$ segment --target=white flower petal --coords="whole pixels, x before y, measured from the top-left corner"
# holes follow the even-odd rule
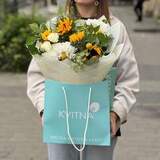
[[[102,20],[107,20],[105,16],[104,15],[102,16],[97,20],[104,21]]]
[[[48,29],[50,29],[55,30],[58,18],[59,17],[55,17],[51,19],[52,20],[47,21],[46,25]]]
[[[65,42],[63,43],[57,43],[52,45],[52,47],[57,55],[57,57],[63,52],[65,52],[70,59],[74,54],[76,50],[76,48],[69,43],[71,42]]]
[[[50,42],[46,41],[44,42],[40,45],[40,50],[43,52],[48,52],[52,47]]]
[[[35,48],[36,46],[37,50],[38,48],[39,50],[42,43],[39,41],[37,41],[36,44]]]
[[[49,41],[54,43],[58,42],[59,38],[59,37],[58,33],[51,33],[50,35],[49,33],[48,39]]]

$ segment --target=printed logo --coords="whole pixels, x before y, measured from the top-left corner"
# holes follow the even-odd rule
[[[90,105],[90,112],[98,112],[100,109],[100,104],[97,102],[92,102]]]
[[[87,114],[85,111],[84,113],[80,112],[69,112],[68,115],[69,113],[69,118],[72,119],[87,119]],[[61,110],[63,111],[59,111],[58,114],[58,118],[64,118],[62,119],[66,118],[67,113],[65,112],[67,111]],[[94,115],[91,113],[89,113],[89,119],[94,119]]]

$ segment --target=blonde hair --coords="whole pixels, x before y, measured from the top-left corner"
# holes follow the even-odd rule
[[[98,10],[98,14],[96,18],[98,18],[103,15],[105,15],[105,16],[110,24],[110,18],[109,9],[108,0],[99,0]],[[67,0],[65,10],[66,14],[71,17],[79,17],[77,12],[76,7],[74,0]]]

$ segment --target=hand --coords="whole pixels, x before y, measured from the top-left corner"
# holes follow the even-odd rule
[[[110,118],[111,126],[111,132],[113,138],[116,134],[120,126],[120,118],[119,117],[115,112],[111,111],[111,117],[110,115],[111,120]]]

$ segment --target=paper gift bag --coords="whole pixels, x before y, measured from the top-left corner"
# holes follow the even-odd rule
[[[83,148],[85,145],[95,145],[110,146],[110,108],[112,104],[112,101],[114,93],[114,87],[116,75],[116,69],[112,69],[108,76],[107,76],[105,80],[96,83],[86,84],[71,84],[63,83],[58,81],[48,80],[45,81],[45,100],[44,115],[43,138],[43,142],[46,143],[71,144],[73,144],[76,148],[76,144],[83,144]]]

